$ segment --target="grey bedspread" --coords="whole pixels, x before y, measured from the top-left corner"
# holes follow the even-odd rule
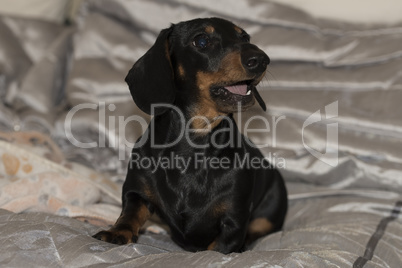
[[[108,198],[95,197],[82,202],[68,198],[53,189],[52,196],[63,203],[63,209],[50,210],[48,206],[38,205],[25,206],[9,205],[15,176],[6,165],[13,147],[0,144],[2,156],[0,179],[0,265],[7,267],[39,266],[58,267],[171,267],[352,267],[401,267],[402,259],[402,104],[402,25],[360,25],[314,19],[301,11],[266,1],[217,1],[145,0],[141,1],[109,0],[89,0],[83,2],[76,26],[61,26],[46,22],[0,16],[0,131],[11,133],[34,131],[49,135],[59,148],[66,162],[51,160],[80,173],[76,163],[104,176],[108,182],[96,179],[87,184],[107,194]],[[245,252],[226,255],[210,251],[190,253],[179,248],[157,224],[149,227],[136,244],[117,246],[94,240],[89,236],[114,221],[119,209],[119,189],[124,179],[129,154],[133,143],[143,132],[141,121],[127,120],[134,114],[148,122],[149,118],[134,105],[124,80],[125,75],[135,61],[150,47],[159,31],[172,23],[194,18],[211,16],[223,17],[233,21],[247,30],[253,39],[271,58],[269,72],[259,88],[268,108],[266,114],[256,106],[250,111],[237,117],[240,129],[256,143],[262,145],[262,151],[280,170],[286,181],[289,191],[289,211],[283,231],[260,239]],[[15,139],[0,138],[28,150]],[[252,116],[259,116],[255,121],[246,121]],[[76,176],[65,176],[64,168],[62,179]]]

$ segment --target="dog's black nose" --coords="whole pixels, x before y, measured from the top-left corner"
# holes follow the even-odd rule
[[[261,73],[265,71],[270,61],[269,57],[261,50],[256,46],[251,44],[246,45],[248,46],[242,48],[242,63],[245,69],[253,73]]]

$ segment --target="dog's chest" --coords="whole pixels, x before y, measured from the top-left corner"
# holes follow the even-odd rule
[[[216,213],[217,207],[224,202],[225,198],[223,193],[217,190],[222,188],[222,182],[219,182],[218,178],[208,176],[208,171],[206,170],[193,174],[186,174],[186,176],[181,176],[175,172],[167,172],[164,182],[159,181],[160,185],[157,189],[164,189],[159,192],[161,200],[163,200],[163,204],[160,208],[161,212],[168,221],[172,221],[174,226],[182,231],[190,230],[197,224],[204,226],[218,224],[213,222],[203,223],[203,219],[212,219],[218,221]],[[195,229],[204,229],[199,226]],[[172,175],[173,179],[170,179]]]
[[[214,215],[213,210],[214,206],[212,203],[211,205],[207,204],[205,206],[197,205],[196,207],[188,205],[181,201],[186,199],[184,198],[179,201],[177,204],[180,207],[175,211],[170,210],[170,226],[172,233],[184,240],[195,241],[208,236],[214,237],[220,228],[221,222],[221,215]]]

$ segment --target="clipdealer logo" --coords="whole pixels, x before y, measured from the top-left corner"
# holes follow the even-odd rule
[[[280,169],[286,167],[286,162],[284,158],[279,157],[275,154],[270,153],[264,157],[254,157],[247,153],[243,155],[235,153],[234,158],[226,157],[216,157],[206,156],[202,153],[194,153],[191,157],[179,155],[172,151],[171,151],[169,155],[154,157],[143,156],[138,153],[132,153],[129,163],[130,168],[149,170],[153,173],[157,172],[158,169],[165,170],[178,170],[182,173],[186,173],[189,169],[200,170],[200,169],[211,170],[215,169],[218,170],[247,169]]]
[[[338,123],[330,120],[338,117],[338,100],[332,103],[325,106],[324,111],[324,116],[319,109],[308,117],[304,123],[302,129],[302,139],[304,148],[312,155],[319,160],[335,168],[339,163],[338,153],[339,149],[338,136]],[[313,124],[318,124],[316,123],[326,124],[326,139],[325,150],[323,153],[310,147],[305,140],[305,128]]]
[[[180,109],[175,106],[169,104],[163,105],[159,104],[154,106],[153,109],[157,108],[161,106],[168,107],[176,112],[184,123],[176,140],[168,144],[157,144],[154,139],[154,133],[151,131],[150,135],[144,135],[134,143],[128,141],[125,135],[128,124],[135,123],[139,132],[143,133],[147,131],[149,124],[153,125],[154,121],[148,124],[148,120],[138,115],[132,115],[128,117],[122,116],[106,116],[106,109],[112,112],[116,110],[116,105],[100,102],[99,104],[87,103],[77,105],[70,110],[67,115],[64,124],[65,133],[68,140],[77,147],[86,149],[98,147],[101,148],[108,147],[117,148],[119,152],[119,160],[125,160],[127,157],[125,148],[140,147],[147,142],[151,142],[152,147],[161,149],[173,146],[183,139],[187,140],[188,144],[196,149],[203,149],[207,146],[211,146],[218,149],[227,146],[231,147],[242,146],[242,142],[238,140],[237,135],[232,135],[234,126],[231,120],[227,120],[230,126],[217,132],[229,131],[229,141],[224,144],[214,142],[216,137],[211,137],[211,144],[195,144],[191,139],[191,133],[198,132],[190,128],[192,120],[199,119],[199,116],[186,122]],[[338,157],[338,124],[334,119],[338,117],[338,100],[325,106],[323,111],[318,110],[312,114],[304,121],[301,132],[302,146],[312,155],[319,160],[333,167],[337,166],[339,162]],[[272,115],[270,116],[255,115],[242,122],[241,111],[240,105],[237,113],[235,113],[237,124],[246,137],[253,133],[266,133],[269,138],[261,139],[259,144],[253,143],[247,138],[244,140],[251,146],[258,149],[271,147],[277,148],[278,124],[286,119],[285,115],[276,116]],[[98,111],[97,131],[99,135],[98,141],[82,142],[75,138],[73,134],[73,124],[75,113],[86,109]],[[320,151],[313,148],[314,146],[307,133],[306,128],[316,124],[326,125],[326,139],[324,149]],[[274,165],[278,168],[285,167],[284,160],[274,154],[268,156],[264,161],[256,159],[246,160],[249,165],[263,165],[267,160],[271,163],[277,161]],[[151,167],[163,165],[168,166],[166,159],[149,159],[145,158],[141,164],[143,166],[149,165]],[[227,159],[213,159],[205,160],[204,158],[203,163],[208,163],[208,167],[214,168],[216,165],[225,170]],[[176,165],[181,170],[190,164],[188,159],[179,159],[176,156],[170,159],[170,165]],[[260,128],[251,128],[254,122],[257,122]],[[197,156],[193,156],[192,160],[201,163]],[[203,116],[202,120],[208,123],[209,119]],[[137,162],[141,160],[134,155],[132,156]],[[228,119],[223,117],[223,121]],[[155,129],[152,125],[150,129]],[[235,163],[231,163],[232,168]],[[209,132],[209,129],[204,130]]]

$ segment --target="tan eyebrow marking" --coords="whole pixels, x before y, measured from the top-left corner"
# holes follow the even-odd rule
[[[243,33],[243,31],[240,27],[236,26],[234,26],[235,32],[236,30],[239,34]]]
[[[215,30],[216,29],[212,26],[208,26],[205,28],[205,32],[209,34],[213,33]]]

